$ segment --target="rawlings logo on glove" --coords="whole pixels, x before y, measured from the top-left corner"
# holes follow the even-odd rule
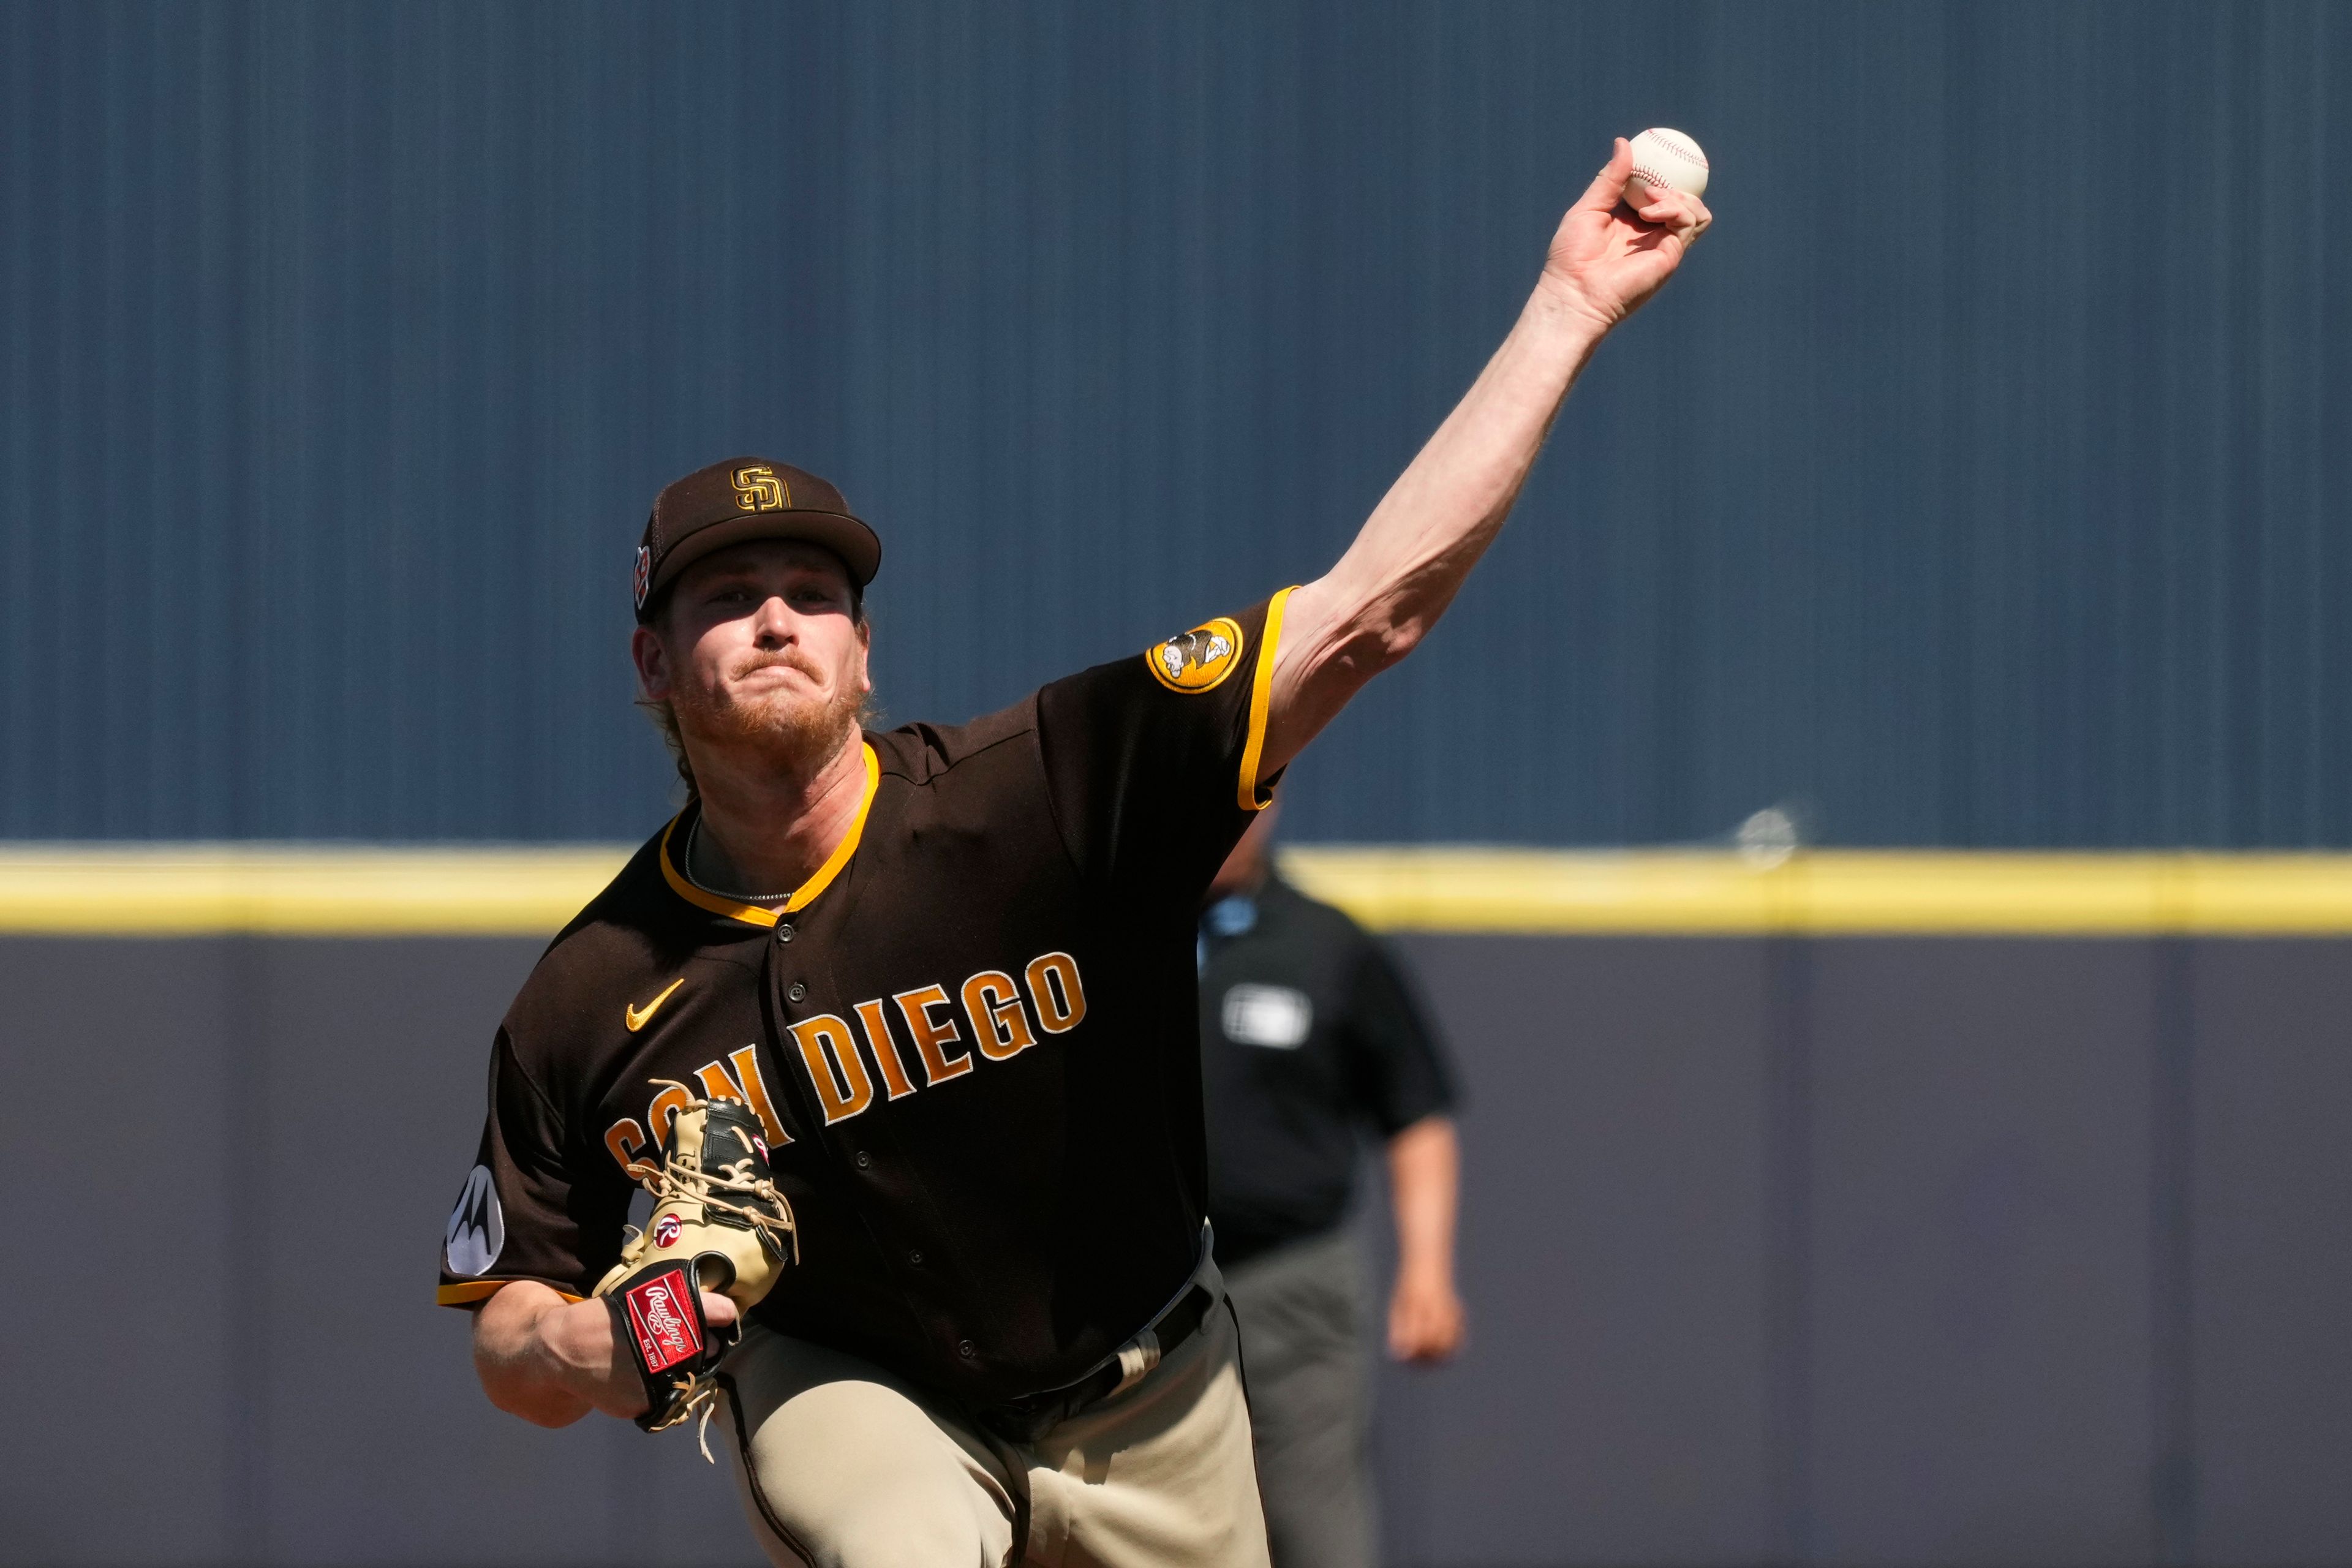
[[[705,1342],[691,1312],[682,1312],[679,1305],[690,1289],[683,1270],[673,1269],[622,1292],[640,1360],[649,1371],[659,1373],[702,1355]]]
[[[631,1231],[618,1264],[594,1288],[613,1311],[616,1338],[629,1346],[645,1384],[649,1406],[636,1424],[651,1433],[700,1415],[707,1459],[707,1425],[718,1389],[711,1372],[740,1336],[740,1322],[715,1332],[704,1314],[699,1291],[706,1289],[727,1295],[745,1313],[767,1295],[786,1264],[797,1260],[797,1236],[790,1205],[774,1184],[764,1139],[755,1114],[736,1100],[690,1098],[672,1120],[660,1163],[632,1162],[627,1172],[653,1195],[656,1206],[646,1232]]]

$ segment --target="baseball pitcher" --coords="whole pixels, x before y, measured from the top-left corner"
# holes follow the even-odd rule
[[[1697,197],[1654,185],[1625,205],[1632,160],[1624,141],[1559,226],[1536,288],[1501,348],[1328,573],[961,725],[865,731],[870,632],[863,603],[883,550],[833,485],[775,460],[740,457],[686,476],[657,498],[635,558],[634,657],[642,693],[675,745],[689,799],[549,947],[496,1034],[480,1151],[446,1232],[439,1300],[472,1310],[475,1366],[495,1405],[547,1426],[598,1411],[655,1428],[692,1423],[729,1451],[750,1521],[772,1561],[877,1568],[910,1564],[1236,1565],[1267,1561],[1236,1328],[1207,1226],[1193,920],[1213,874],[1290,762],[1365,682],[1417,646],[1502,524],[1565,395],[1603,336],[1665,282],[1710,219]],[[652,1205],[642,1230],[626,1224],[638,1188]]]

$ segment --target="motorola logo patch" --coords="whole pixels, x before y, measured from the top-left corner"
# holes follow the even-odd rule
[[[504,1238],[503,1216],[488,1167],[478,1164],[472,1169],[448,1220],[445,1238],[445,1259],[451,1274],[468,1277],[482,1275],[494,1264],[502,1248]]]

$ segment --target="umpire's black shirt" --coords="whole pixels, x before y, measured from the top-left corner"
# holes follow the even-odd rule
[[[1256,893],[1222,900],[1203,912],[1199,941],[1202,1053],[1208,1109],[1210,1204],[1220,1260],[1230,1263],[1329,1229],[1340,1223],[1349,1204],[1361,1131],[1368,1125],[1384,1137],[1454,1105],[1454,1090],[1433,1031],[1388,952],[1348,916],[1274,878]]]
[[[467,1305],[519,1279],[584,1294],[617,1258],[632,1190],[625,1164],[654,1149],[688,1091],[742,1100],[765,1123],[777,1178],[797,1214],[801,1258],[751,1315],[779,1331],[858,1353],[958,1401],[978,1405],[1080,1377],[1178,1294],[1196,1262],[1205,1204],[1193,926],[1204,888],[1266,794],[1259,771],[1284,595],[1128,658],[1052,683],[1008,710],[957,727],[918,725],[865,736],[866,793],[856,823],[831,861],[778,908],[740,904],[695,886],[683,872],[693,808],[661,830],[552,943],[507,1015],[492,1050],[488,1115],[476,1164],[445,1233],[440,1300]]]

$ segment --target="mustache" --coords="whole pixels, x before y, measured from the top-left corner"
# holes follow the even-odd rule
[[[730,668],[730,679],[739,680],[762,668],[777,667],[793,668],[820,682],[824,679],[824,673],[814,661],[793,649],[748,655]]]
[[[865,692],[800,649],[788,647],[749,652],[725,665],[726,676],[709,682],[685,682],[672,691],[671,710],[684,736],[763,760],[764,764],[795,771],[821,763],[855,733]],[[806,696],[780,691],[736,692],[728,689],[757,670],[775,667],[794,668],[807,675],[818,690]]]

